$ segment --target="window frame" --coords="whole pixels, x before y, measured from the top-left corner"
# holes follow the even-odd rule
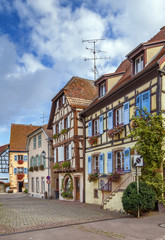
[[[41,133],[39,134],[38,135],[38,148],[40,148],[42,144],[42,137]],[[39,139],[39,137],[40,137],[40,138]]]
[[[99,85],[99,96],[100,98],[104,96],[106,93],[106,82],[105,81],[103,82]]]
[[[144,66],[144,54],[141,54],[140,56],[135,59],[135,74],[136,74],[143,70]],[[136,62],[140,61],[139,62],[139,63]]]
[[[99,155],[95,155],[94,157],[93,155],[94,167],[93,171],[100,171],[100,159]]]
[[[123,116],[123,105],[121,106],[115,110],[115,126],[117,126],[121,124],[123,124],[124,121]],[[118,113],[120,114],[117,114]],[[118,118],[120,119],[117,119]]]
[[[116,170],[120,169],[124,169],[124,150],[119,150],[121,151],[116,151],[115,154],[116,168]],[[116,155],[120,153],[120,163],[118,163],[119,157]]]
[[[34,136],[33,139],[33,149],[36,149],[37,146],[36,141],[36,136]]]
[[[94,136],[99,134],[100,130],[99,132],[100,129],[99,128],[99,119],[95,119],[93,122],[93,134]],[[96,125],[96,123],[97,123],[97,124]]]
[[[36,193],[39,193],[39,177],[36,177]]]

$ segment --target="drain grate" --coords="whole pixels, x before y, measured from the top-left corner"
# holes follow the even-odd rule
[[[162,228],[165,228],[165,223],[158,225]]]

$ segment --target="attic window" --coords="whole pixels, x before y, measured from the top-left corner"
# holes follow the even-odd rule
[[[105,82],[101,84],[100,85],[100,97],[103,97],[105,95],[106,91],[106,83]]]
[[[142,55],[136,59],[135,60],[135,74],[136,74],[142,70],[144,65],[143,59],[143,55]]]

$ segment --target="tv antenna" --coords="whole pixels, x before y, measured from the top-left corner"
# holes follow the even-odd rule
[[[44,126],[45,118],[47,118],[46,113],[43,113],[43,116],[39,118],[42,119],[42,122]]]
[[[106,39],[90,39],[88,40],[82,40],[82,43],[86,42],[92,44],[93,44],[93,48],[90,48],[86,47],[86,49],[91,51],[93,53],[93,57],[91,58],[84,58],[84,61],[93,60],[94,64],[94,68],[92,70],[94,73],[94,80],[96,80],[96,76],[98,75],[98,70],[96,64],[96,60],[101,59],[110,59],[110,57],[106,58],[108,57],[96,57],[96,54],[101,52],[106,53],[106,52],[100,50],[96,50],[96,42],[98,41],[102,41]]]

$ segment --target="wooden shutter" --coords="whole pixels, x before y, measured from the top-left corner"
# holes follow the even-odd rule
[[[88,124],[88,136],[91,137],[92,135],[92,121],[89,121]]]
[[[145,107],[146,108],[148,113],[150,113],[150,91],[146,91],[148,92],[144,92],[142,95],[142,109]]]
[[[53,128],[53,134],[56,134],[56,125],[54,123]]]
[[[69,160],[73,159],[72,158],[72,151],[71,142],[69,145]]]
[[[109,130],[113,129],[113,110],[112,110],[108,112],[108,128]]]
[[[126,148],[125,150],[124,148],[124,172],[130,172],[131,168],[131,161],[130,152],[130,148]]]
[[[70,115],[68,115],[68,127],[69,129],[71,125],[70,122]]]
[[[138,109],[141,109],[141,94],[139,94],[136,98],[136,107],[138,107]],[[139,111],[137,109],[136,113],[137,117],[139,115]]]
[[[23,156],[24,160],[24,161],[28,161],[28,156],[26,155]]]
[[[17,174],[17,168],[14,168],[14,174]]]
[[[62,129],[64,129],[64,119],[62,119]]]
[[[99,129],[100,127],[99,131],[100,129],[100,134],[104,133],[103,132],[103,116],[102,114],[99,118]]]
[[[14,161],[18,161],[18,156],[16,155],[14,155]]]
[[[125,102],[127,103],[124,103],[123,110],[123,115],[124,125],[129,124],[130,115],[129,106],[129,102]]]
[[[88,156],[88,174],[91,174],[92,172],[92,160],[91,156]]]
[[[54,163],[56,163],[56,148],[54,148]]]
[[[104,153],[100,154],[100,173],[103,174],[104,172],[104,154],[102,154]]]
[[[107,171],[108,173],[112,173],[113,171],[113,163],[112,152],[108,152],[107,155]]]

